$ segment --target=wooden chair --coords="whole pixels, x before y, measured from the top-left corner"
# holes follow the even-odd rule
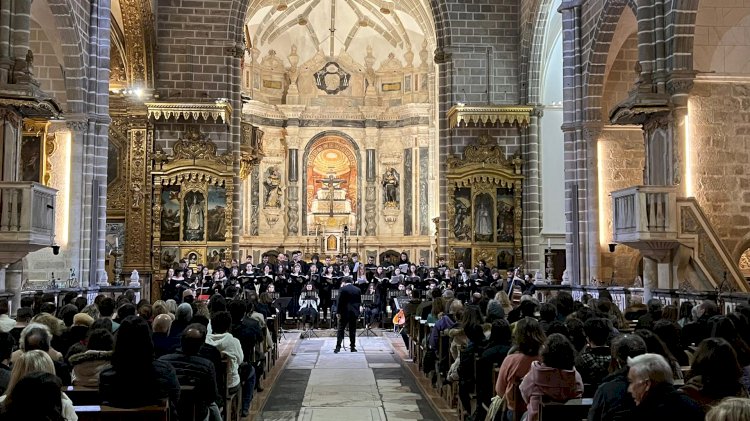
[[[63,391],[73,403],[73,405],[98,405],[102,403],[98,388],[91,388],[76,386],[63,387]]]
[[[588,418],[588,414],[592,404],[592,399],[571,399],[564,403],[548,402],[542,402],[539,411],[539,421],[555,421],[559,420],[574,421],[584,420]]]
[[[90,405],[74,406],[76,414],[78,417],[79,421],[169,421],[169,406],[166,400],[161,405],[157,405],[135,408],[119,408],[101,405]]]

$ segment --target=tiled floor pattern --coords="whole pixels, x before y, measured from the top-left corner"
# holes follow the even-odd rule
[[[320,421],[423,420],[438,421],[438,417],[421,394],[413,378],[402,366],[398,356],[394,354],[387,338],[379,337],[359,337],[356,343],[357,353],[349,352],[348,347],[338,354],[334,354],[335,338],[315,338],[301,341],[281,374],[258,419],[264,421]],[[349,345],[346,338],[343,345]]]

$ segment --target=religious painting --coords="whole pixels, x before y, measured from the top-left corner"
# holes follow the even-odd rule
[[[160,262],[160,266],[165,269],[173,268],[179,259],[179,247],[164,247],[161,249]]]
[[[204,263],[202,259],[204,250],[188,249],[183,251],[183,257],[186,261],[189,267],[194,268],[199,264],[203,264]]]
[[[118,178],[119,174],[121,159],[121,152],[119,146],[116,142],[111,141],[108,143],[107,154],[108,152],[107,171],[107,184],[110,185]]]
[[[198,191],[191,191],[186,194],[182,208],[184,216],[184,241],[205,241],[205,233],[206,201],[203,193]]]
[[[208,241],[226,241],[226,189],[223,187],[211,185],[208,189],[208,207],[207,218],[208,234],[207,232]]]
[[[338,238],[334,235],[329,235],[326,239],[326,251],[337,251],[338,249]]]
[[[453,263],[454,267],[457,267],[459,262],[463,262],[465,268],[472,268],[472,248],[454,248],[453,251],[454,261]]]
[[[221,259],[226,259],[226,248],[222,247],[217,248],[208,248],[207,253],[207,259],[206,264],[209,268],[213,269],[217,268],[220,263]]]
[[[492,197],[488,193],[483,193],[476,196],[475,201],[474,229],[475,237],[474,241],[481,242],[491,242],[494,238],[493,222],[494,218],[494,209]]]
[[[19,181],[41,182],[41,173],[43,152],[42,147],[42,136],[22,136],[19,166],[19,174],[22,179]]]
[[[280,208],[282,200],[281,177],[281,173],[277,167],[273,166],[267,169],[263,183],[265,191],[264,192],[264,206],[267,208]]]
[[[180,241],[180,232],[180,186],[165,186],[161,194],[161,241]]]
[[[471,190],[468,188],[455,188],[454,203],[453,234],[458,241],[470,241],[472,229],[470,222],[470,218],[472,210],[471,198]]]
[[[510,247],[508,248],[504,248],[498,249],[496,264],[498,269],[511,269],[515,268],[514,248]]]
[[[514,192],[510,189],[503,188],[497,189],[496,212],[496,222],[497,242],[506,243],[510,243],[514,242]]]
[[[358,184],[358,157],[348,141],[337,136],[326,136],[316,141],[309,146],[306,153],[305,174],[306,183],[303,221],[309,233],[315,232],[318,227],[325,229],[336,230],[345,225],[352,227],[357,227],[357,212],[359,191]]]

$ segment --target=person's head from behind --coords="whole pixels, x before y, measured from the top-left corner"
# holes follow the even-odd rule
[[[550,334],[547,338],[541,350],[541,359],[545,366],[565,370],[572,370],[574,366],[576,353],[570,341],[564,336],[560,334]]]
[[[9,419],[21,419],[33,421],[64,421],[62,406],[62,384],[59,378],[53,373],[42,371],[32,371],[17,381],[12,390],[7,393],[8,397],[4,403],[5,413]]]
[[[46,352],[39,350],[31,350],[19,355],[14,364],[11,373],[6,394],[10,394],[17,383],[26,375],[33,372],[45,372],[55,375],[55,369],[54,364],[51,358]]]
[[[20,348],[25,352],[33,350],[40,350],[44,352],[49,352],[52,336],[47,326],[37,323],[31,323],[22,330],[20,337]]]
[[[679,316],[678,314],[679,319],[685,319],[689,321],[692,320],[692,315],[693,303],[688,301],[685,301],[680,304],[679,312]]]
[[[231,327],[232,322],[232,318],[229,312],[225,311],[219,311],[221,312],[214,313],[211,318],[211,326],[214,333],[220,334],[227,333]]]
[[[615,337],[612,341],[611,352],[613,367],[616,369],[626,366],[628,359],[640,355],[645,354],[647,350],[645,341],[640,336],[632,334],[625,334]]]
[[[750,399],[732,397],[723,400],[719,403],[711,408],[707,414],[705,420],[708,421],[744,421],[750,419]]]
[[[153,345],[148,324],[144,319],[136,316],[130,316],[122,320],[116,335],[112,363],[113,366],[119,373],[126,374],[138,375],[137,369],[151,368],[153,360]]]
[[[717,305],[714,301],[708,300],[704,300],[698,307],[698,317],[704,317],[708,318],[720,314],[719,309]]]
[[[153,333],[168,334],[172,323],[172,319],[169,315],[165,314],[159,314],[154,320],[152,324]]]
[[[704,394],[714,399],[718,399],[730,396],[735,396],[742,387],[740,381],[742,371],[735,351],[727,341],[721,338],[707,338],[700,343],[694,355],[689,377],[700,376]]]
[[[137,314],[137,310],[135,305],[127,301],[119,307],[117,311],[118,319],[123,320],[128,317],[133,316]]]
[[[525,299],[521,301],[520,306],[520,312],[522,317],[534,317],[535,314],[538,308],[538,305],[536,301],[532,299]],[[523,297],[528,297],[527,295]]]
[[[711,317],[708,321],[708,325],[711,337],[719,337],[725,339],[730,342],[732,342],[737,339],[738,333],[735,324],[731,319],[723,315],[717,315]]]
[[[113,316],[115,307],[115,301],[110,297],[105,297],[101,299],[98,305],[99,310],[101,317],[109,318]]]
[[[191,305],[188,303],[182,303],[177,307],[175,315],[175,319],[178,321],[185,322],[185,323],[190,322],[193,316],[193,311]]]
[[[62,319],[66,327],[72,326],[74,316],[78,313],[78,309],[75,305],[71,304],[67,304],[61,308],[59,314],[59,318]]]
[[[545,335],[538,321],[534,318],[526,317],[517,322],[513,333],[514,343],[520,352],[529,356],[537,356],[541,347],[545,340]]]
[[[491,343],[497,345],[497,344],[510,345],[511,339],[511,331],[510,326],[507,320],[503,319],[499,319],[494,321],[491,326],[490,339],[489,339]]]
[[[233,321],[234,322],[239,323],[244,317],[247,312],[247,306],[245,302],[241,300],[233,300],[229,303],[228,308],[229,312]]]
[[[109,330],[100,328],[98,329],[94,329],[89,332],[87,339],[87,350],[104,351],[112,351],[114,344],[114,338],[112,334]]]
[[[181,349],[184,354],[192,356],[198,354],[202,345],[204,344],[207,335],[207,331],[206,327],[198,323],[194,323],[189,325],[188,325],[181,335]]]
[[[653,324],[653,332],[671,349],[677,349],[679,346],[680,340],[680,328],[676,323],[670,320],[664,318]]]
[[[21,324],[28,323],[32,318],[34,314],[33,315],[33,310],[29,307],[22,307],[17,310],[16,317],[16,322]]]
[[[6,332],[0,332],[0,362],[10,359],[15,343],[13,336]]]
[[[584,330],[588,342],[590,346],[595,347],[605,346],[609,337],[611,331],[606,320],[599,318],[589,318],[584,324]]]
[[[208,305],[209,312],[212,314],[221,311],[227,311],[227,304],[226,299],[222,296],[218,294],[213,294],[209,300]]]
[[[648,313],[650,313],[654,315],[658,315],[660,318],[663,307],[662,303],[659,299],[653,298],[647,301],[647,309]]]
[[[646,353],[632,358],[628,358],[627,363],[629,367],[628,378],[629,383],[628,390],[637,405],[640,405],[650,392],[663,384],[671,385],[674,383],[672,370],[669,363],[664,357],[658,354],[650,353]]]
[[[550,303],[542,303],[540,309],[540,319],[548,323],[554,321],[557,317],[557,309],[555,305]]]

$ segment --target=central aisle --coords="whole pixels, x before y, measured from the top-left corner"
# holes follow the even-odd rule
[[[278,378],[259,418],[263,421],[280,420],[317,421],[428,420],[438,421],[438,417],[424,398],[410,373],[403,368],[398,357],[394,354],[386,337],[359,337],[356,344],[357,353],[348,352],[348,338],[343,341],[347,347],[338,354],[333,354],[336,338],[317,338],[302,340],[290,358],[284,370]]]

